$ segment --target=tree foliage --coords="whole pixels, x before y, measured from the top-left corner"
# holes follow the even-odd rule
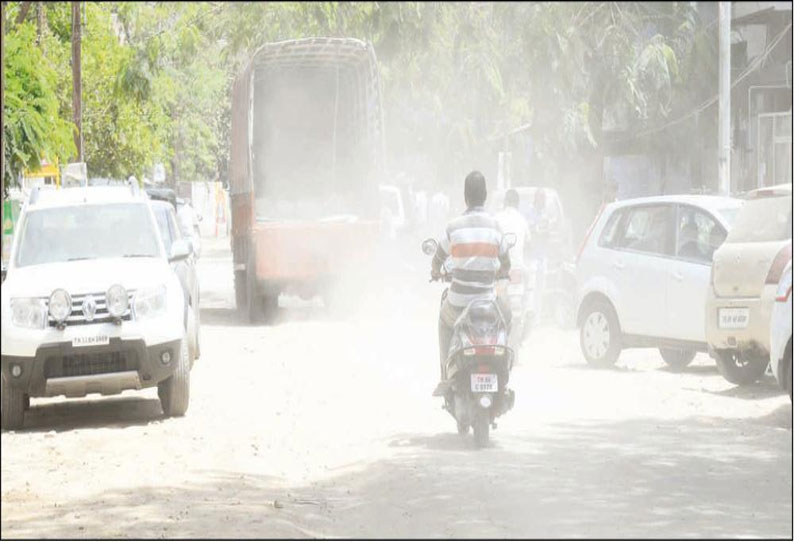
[[[164,162],[171,177],[181,180],[224,179],[228,155],[231,82],[259,46],[270,41],[313,36],[350,36],[373,42],[381,67],[388,146],[393,169],[408,169],[443,184],[456,180],[466,168],[493,163],[492,148],[501,145],[505,134],[522,126],[530,139],[533,163],[541,176],[555,176],[572,155],[597,163],[605,144],[604,131],[619,129],[630,134],[652,127],[698,102],[703,89],[712,84],[702,62],[715,52],[692,3],[593,2],[575,3],[316,2],[304,3],[200,2],[196,3],[120,2],[99,4],[86,3],[86,26],[83,45],[84,135],[89,171],[108,175],[145,174],[155,162]],[[58,73],[53,92],[59,96],[61,118],[71,118],[69,43],[71,33],[68,2],[46,5],[50,29],[43,49]],[[8,14],[18,11],[20,2],[11,2]]]

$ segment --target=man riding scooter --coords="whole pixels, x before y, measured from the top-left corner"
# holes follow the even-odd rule
[[[439,318],[439,343],[441,374],[441,381],[434,392],[433,396],[443,396],[445,391],[446,373],[446,362],[456,320],[472,300],[486,299],[497,300],[508,329],[510,328],[511,314],[509,303],[496,295],[494,288],[497,274],[508,275],[510,268],[509,248],[502,243],[503,233],[496,219],[484,209],[487,194],[485,177],[478,171],[472,171],[465,179],[464,196],[467,209],[462,215],[451,220],[439,241],[432,263],[431,277],[438,280],[442,275],[442,267],[448,259],[451,270],[451,284],[442,300]]]

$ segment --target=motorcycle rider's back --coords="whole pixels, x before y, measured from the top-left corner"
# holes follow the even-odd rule
[[[508,250],[502,242],[503,233],[496,219],[484,209],[486,194],[485,179],[480,172],[474,171],[466,177],[464,190],[467,208],[464,214],[451,220],[440,240],[432,262],[432,276],[438,277],[445,262],[449,261],[452,279],[450,286],[442,298],[439,319],[439,344],[442,383],[446,379],[445,370],[449,347],[456,320],[472,300],[479,299],[497,299],[508,326],[511,318],[509,306],[495,295],[495,281],[498,273],[509,273],[510,265]]]

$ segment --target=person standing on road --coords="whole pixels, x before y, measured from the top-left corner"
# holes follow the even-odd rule
[[[505,195],[503,208],[495,217],[502,230],[503,234],[512,233],[516,235],[516,242],[509,252],[511,268],[521,273],[524,287],[524,295],[522,301],[522,314],[526,311],[529,302],[530,284],[530,274],[525,262],[525,253],[531,238],[529,225],[523,214],[519,211],[520,197],[516,189],[509,189]]]
[[[439,317],[439,350],[441,370],[441,381],[434,392],[436,396],[443,394],[442,387],[446,377],[446,362],[455,322],[458,317],[471,301],[478,299],[497,299],[495,293],[495,282],[498,273],[507,274],[510,269],[510,256],[502,241],[503,233],[496,219],[484,209],[487,194],[485,177],[478,171],[472,171],[465,179],[464,196],[467,209],[462,215],[451,220],[440,239],[432,261],[431,276],[435,280],[441,277],[442,267],[449,259],[452,277],[451,285],[443,297]],[[511,317],[509,304],[499,303],[509,328]]]
[[[535,276],[535,282],[533,294],[533,307],[535,323],[540,319],[542,308],[542,301],[548,261],[548,240],[549,232],[552,226],[546,207],[546,194],[542,187],[537,189],[534,198],[533,205],[528,214],[528,221],[533,240],[530,249],[530,264]]]

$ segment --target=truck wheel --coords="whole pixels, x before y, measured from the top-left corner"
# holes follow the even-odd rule
[[[262,310],[263,308],[262,297],[259,293],[256,281],[256,274],[255,261],[249,256],[249,262],[246,268],[246,312],[249,322],[253,324],[260,323],[262,319]]]
[[[247,309],[247,295],[246,282],[247,280],[246,271],[234,271],[234,283],[236,306],[241,313]]]
[[[176,417],[183,416],[186,412],[189,405],[190,387],[190,363],[188,351],[187,338],[184,338],[181,343],[180,350],[174,373],[166,380],[158,384],[158,394],[164,414],[169,417]]]
[[[261,298],[261,309],[265,323],[269,324],[274,322],[278,309],[278,304],[279,294],[271,292]]]
[[[0,395],[1,424],[3,430],[14,430],[22,427],[24,418],[25,402],[25,393],[20,389],[9,386],[4,375],[0,377],[1,382]]]
[[[598,300],[590,304],[585,313],[580,329],[580,347],[587,361],[591,366],[604,368],[615,365],[621,350],[621,334],[617,318],[610,304],[604,301]]]
[[[678,370],[682,370],[690,364],[696,355],[696,351],[676,348],[660,348],[659,351],[665,363],[673,369]]]
[[[715,360],[719,371],[728,382],[738,385],[750,385],[757,381],[764,373],[769,362],[768,357],[758,356],[754,357],[750,357],[735,350],[721,350],[715,352]]]

